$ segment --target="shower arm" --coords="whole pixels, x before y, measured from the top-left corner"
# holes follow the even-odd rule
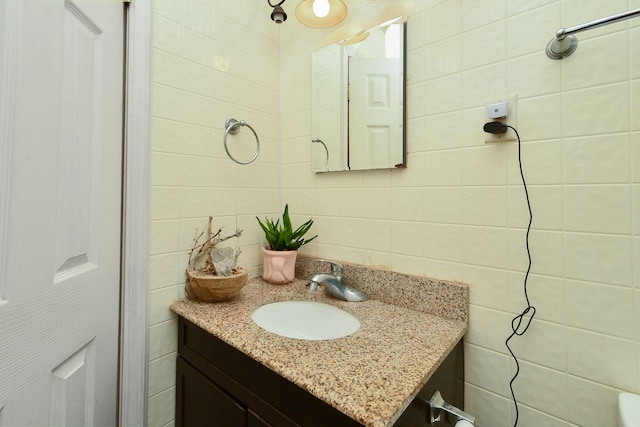
[[[552,59],[561,59],[570,55],[577,49],[578,41],[574,34],[579,32],[596,28],[606,25],[618,22],[635,17],[640,15],[640,8],[631,10],[576,26],[565,28],[561,28],[557,30],[555,36],[547,45],[545,51],[548,57]]]

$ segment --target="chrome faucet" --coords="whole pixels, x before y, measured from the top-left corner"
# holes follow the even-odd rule
[[[353,302],[366,301],[368,297],[363,293],[346,285],[343,280],[342,275],[343,266],[339,263],[326,260],[318,260],[321,262],[328,262],[331,266],[331,273],[318,273],[313,275],[309,281],[309,290],[313,292],[317,290],[318,285],[322,284],[326,294],[335,298]]]

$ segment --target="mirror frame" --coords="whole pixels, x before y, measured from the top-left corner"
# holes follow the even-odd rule
[[[406,71],[407,49],[407,18],[403,16],[397,16],[340,41],[315,50],[312,54],[312,76],[311,80],[312,92],[312,117],[311,168],[314,173],[366,170],[384,170],[405,168],[407,159],[406,146]],[[401,159],[401,163],[394,163],[391,159],[387,165],[380,167],[353,167],[353,162],[349,158],[349,102],[348,95],[349,89],[348,56],[347,52],[348,46],[362,43],[367,39],[357,40],[363,35],[393,24],[400,24],[400,36],[399,45],[400,86],[399,95],[401,99],[399,107],[401,114],[399,121],[401,143],[399,148],[403,153],[397,153],[397,158]],[[329,142],[330,146],[321,138],[326,137],[318,124],[321,109],[318,105],[319,91],[318,82],[322,77],[317,65],[317,58],[321,55],[330,55],[331,49],[339,51],[340,71],[338,78],[339,92],[339,111],[332,114],[340,113],[338,119],[331,121],[340,129],[334,134],[338,136],[338,144]],[[330,153],[339,153],[340,159],[339,166],[332,166],[330,160]],[[338,86],[333,84],[334,90]]]

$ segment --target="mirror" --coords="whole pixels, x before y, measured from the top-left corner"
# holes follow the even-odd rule
[[[397,17],[339,42],[314,51],[312,55],[312,171],[317,172],[402,168],[406,166],[405,133],[405,21],[404,17]]]

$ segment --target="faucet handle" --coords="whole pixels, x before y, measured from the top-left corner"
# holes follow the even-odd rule
[[[331,268],[331,272],[335,275],[342,275],[343,267],[343,265],[337,262],[332,261],[323,259],[320,259],[319,262],[325,262],[330,264]]]

